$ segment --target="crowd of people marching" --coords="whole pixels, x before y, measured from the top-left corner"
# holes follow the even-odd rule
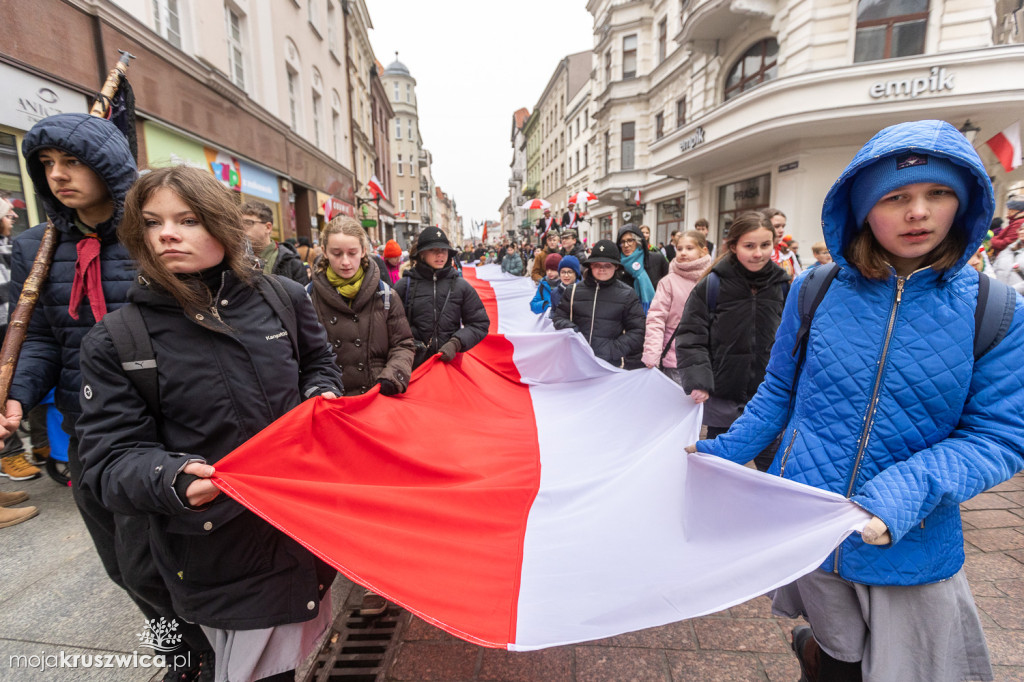
[[[62,113],[39,122],[23,139],[25,163],[58,236],[53,261],[28,326],[0,428],[5,443],[3,475],[17,482],[39,475],[16,436],[21,421],[52,391],[67,434],[72,493],[105,569],[147,616],[180,622],[182,664],[167,671],[166,680],[287,680],[330,621],[329,590],[335,572],[301,545],[222,493],[210,480],[220,459],[303,400],[378,393],[387,400],[407,392],[413,370],[435,356],[449,363],[485,338],[490,320],[477,292],[461,275],[461,263],[499,263],[504,273],[536,282],[532,311],[584,337],[598,358],[625,370],[662,371],[702,407],[707,439],[685,446],[846,496],[873,516],[862,532],[845,540],[821,567],[772,595],[775,613],[808,620],[794,631],[793,646],[806,680],[992,679],[988,651],[966,579],[958,504],[1024,468],[1024,382],[1016,359],[1024,338],[1024,304],[1012,289],[1024,289],[1024,198],[1010,198],[1008,226],[994,230],[992,186],[977,155],[959,132],[938,120],[902,124],[880,131],[855,157],[824,200],[823,237],[805,268],[781,211],[748,212],[735,218],[720,245],[709,242],[706,219],[654,249],[647,226],[624,225],[615,239],[581,244],[576,211],[539,220],[539,248],[510,242],[458,252],[439,228],[424,228],[407,257],[393,240],[378,252],[357,220],[340,216],[324,226],[317,244],[274,242],[272,215],[261,203],[242,204],[210,174],[184,165],[138,172],[124,137],[109,120]],[[0,265],[13,311],[46,228],[40,224],[9,242],[11,205],[4,202]],[[24,493],[0,491],[0,528],[22,523],[36,514]],[[364,614],[383,611],[384,600],[367,591]],[[34,455],[46,453],[32,430]]]

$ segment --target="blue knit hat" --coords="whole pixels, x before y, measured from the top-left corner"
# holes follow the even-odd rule
[[[960,218],[966,211],[970,197],[970,186],[974,180],[970,170],[938,155],[909,151],[899,153],[881,158],[858,171],[850,186],[850,203],[857,225],[862,225],[870,211],[881,198],[890,192],[904,186],[917,183],[938,183],[951,187],[959,201],[956,219]]]
[[[561,258],[558,268],[559,271],[564,268],[570,268],[575,272],[577,279],[581,279],[581,267],[578,258],[572,255],[568,255]]]

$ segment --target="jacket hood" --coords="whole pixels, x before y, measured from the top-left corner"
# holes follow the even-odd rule
[[[858,174],[868,166],[883,158],[910,152],[934,154],[966,169],[975,181],[969,184],[966,210],[962,211],[954,221],[952,230],[959,230],[967,235],[967,247],[958,262],[943,275],[944,280],[952,277],[965,265],[987,234],[994,209],[994,199],[991,183],[980,158],[966,138],[954,127],[945,121],[925,120],[890,126],[878,132],[863,146],[833,185],[825,199],[822,211],[822,228],[826,243],[833,258],[841,267],[853,268],[843,255],[846,247],[863,226],[856,223],[851,202],[851,185]]]
[[[64,113],[45,118],[36,123],[23,139],[22,150],[30,177],[43,203],[45,212],[52,218],[56,227],[63,232],[73,234],[79,232],[75,226],[75,211],[65,206],[52,193],[47,182],[44,168],[38,157],[40,150],[51,148],[62,151],[74,156],[97,174],[103,181],[114,202],[114,211],[111,219],[95,227],[104,240],[116,240],[116,228],[122,218],[125,194],[139,175],[126,138],[114,124],[107,120],[81,113]]]

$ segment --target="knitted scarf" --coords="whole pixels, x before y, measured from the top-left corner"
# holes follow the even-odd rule
[[[354,276],[346,279],[335,273],[331,267],[327,267],[325,273],[329,282],[338,292],[343,297],[349,300],[353,300],[359,291],[364,278],[364,270],[361,265]]]
[[[621,262],[625,270],[634,280],[634,288],[639,297],[643,307],[644,314],[646,315],[655,294],[655,289],[644,266],[644,260],[645,252],[641,245],[628,256],[621,256]]]

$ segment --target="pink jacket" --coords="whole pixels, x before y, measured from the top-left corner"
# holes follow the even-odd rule
[[[711,256],[705,256],[688,263],[681,263],[675,259],[670,262],[669,273],[659,282],[647,316],[644,349],[642,359],[646,366],[657,367],[664,348],[680,321],[687,299],[702,274],[711,266]],[[673,368],[677,366],[674,346],[665,357],[663,366]]]

